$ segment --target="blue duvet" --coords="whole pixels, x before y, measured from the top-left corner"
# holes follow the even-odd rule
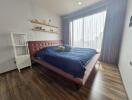
[[[60,52],[56,51],[56,46],[52,46],[50,47],[49,47],[42,49],[38,52],[36,56],[38,57],[36,58],[46,61],[47,63],[51,63],[49,64],[53,65],[58,68],[74,76],[74,77],[78,77],[82,78],[84,76],[85,68],[86,65],[90,60],[96,53],[96,50],[88,48],[73,48],[68,52],[64,52],[66,51]]]

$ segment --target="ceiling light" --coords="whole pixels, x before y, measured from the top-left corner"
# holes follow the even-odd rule
[[[78,5],[82,5],[82,2],[80,1],[79,0]]]

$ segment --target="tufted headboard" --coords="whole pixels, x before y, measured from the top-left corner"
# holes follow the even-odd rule
[[[38,51],[43,48],[50,46],[62,45],[63,43],[63,41],[61,40],[50,40],[46,41],[28,41],[29,52],[32,59]]]

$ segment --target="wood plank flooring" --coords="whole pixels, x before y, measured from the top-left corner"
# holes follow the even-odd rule
[[[51,74],[51,72],[45,70],[45,73],[42,72],[40,67],[36,65],[31,69],[29,68],[24,69],[20,74],[17,70],[13,71],[0,75],[0,100],[128,100],[126,93],[123,86],[121,78],[119,72],[118,68],[116,66],[104,64],[102,62],[101,65],[97,67],[98,72],[97,72],[92,84],[87,84],[87,86],[85,87],[83,87],[79,90],[74,89],[74,84],[73,84],[69,82],[65,79],[54,74]]]

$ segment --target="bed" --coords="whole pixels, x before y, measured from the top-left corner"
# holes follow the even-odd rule
[[[66,51],[60,52],[61,51],[56,51],[56,49],[58,46],[59,45],[63,45],[63,42],[61,40],[55,41],[30,41],[28,42],[29,50],[32,61],[33,61],[41,65],[45,68],[54,72],[68,79],[81,86],[83,85],[83,87],[86,83],[93,70],[95,69],[95,65],[99,58],[100,54],[95,51],[95,50],[88,48],[71,48],[71,50],[70,51]]]

